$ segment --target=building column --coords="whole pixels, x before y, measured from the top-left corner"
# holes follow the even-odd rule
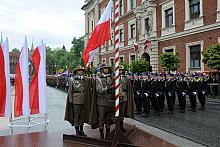
[[[187,0],[185,0],[185,21],[188,21],[190,19],[189,16],[189,1]]]

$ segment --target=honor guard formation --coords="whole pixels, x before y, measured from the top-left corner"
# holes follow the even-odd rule
[[[47,84],[58,88],[67,91],[68,93],[66,105],[65,120],[69,121],[75,127],[76,135],[86,136],[83,130],[84,123],[90,124],[92,129],[99,128],[100,136],[101,139],[109,137],[111,125],[116,123],[116,119],[118,119],[120,123],[120,128],[123,133],[127,132],[123,125],[124,117],[134,118],[134,114],[139,115],[142,117],[147,118],[151,114],[158,116],[164,112],[169,115],[174,115],[174,106],[177,105],[179,113],[186,113],[186,109],[189,111],[195,112],[198,110],[204,111],[205,107],[206,95],[212,91],[216,92],[216,88],[210,88],[209,83],[219,83],[220,79],[218,75],[209,75],[202,73],[163,74],[147,72],[143,73],[127,73],[122,65],[119,66],[120,80],[119,100],[120,99],[119,117],[115,118],[115,98],[114,75],[110,73],[110,66],[106,64],[101,64],[99,67],[99,72],[95,74],[89,75],[84,74],[86,70],[81,66],[77,66],[73,75],[69,77],[47,75]]]

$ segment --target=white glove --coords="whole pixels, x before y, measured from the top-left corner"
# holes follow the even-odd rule
[[[140,94],[137,90],[137,94],[140,95]]]
[[[148,93],[144,93],[146,96],[147,98],[149,96]]]
[[[157,98],[159,96],[157,92],[156,95]]]
[[[203,95],[205,94],[205,91],[202,91]]]
[[[182,94],[184,97],[186,93],[184,92],[182,92]]]
[[[172,95],[169,91],[168,94],[170,97]]]
[[[194,95],[197,95],[197,92],[193,92]]]

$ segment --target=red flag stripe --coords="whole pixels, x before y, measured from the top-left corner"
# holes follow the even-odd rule
[[[0,115],[2,118],[5,114],[6,96],[6,83],[5,68],[4,55],[3,50],[0,44],[0,82],[1,80],[0,85]]]
[[[22,108],[23,100],[23,87],[22,76],[20,66],[20,64],[19,61],[16,67],[15,85],[15,93],[14,108],[14,116],[17,117],[23,115],[23,106]]]
[[[39,113],[39,91],[38,86],[39,88],[38,77],[39,69],[41,57],[40,55],[39,48],[37,47],[34,52],[32,56],[32,59],[34,63],[35,71],[34,75],[31,81],[29,90],[30,92],[30,104],[31,114],[35,114]]]

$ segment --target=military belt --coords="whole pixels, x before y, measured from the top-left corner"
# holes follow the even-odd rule
[[[84,93],[84,91],[74,91],[74,93]]]

